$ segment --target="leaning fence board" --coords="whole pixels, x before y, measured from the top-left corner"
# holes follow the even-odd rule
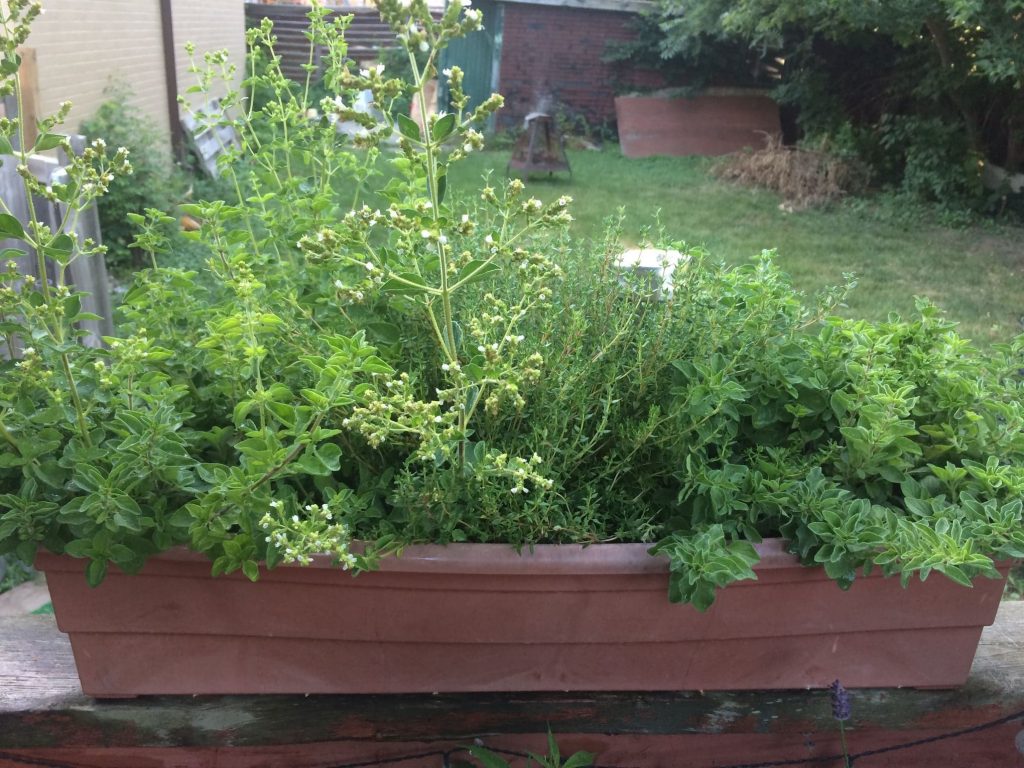
[[[224,152],[240,146],[239,136],[234,127],[223,123],[223,113],[219,100],[214,99],[201,108],[183,117],[181,121],[202,167],[211,178],[219,177],[218,159]]]

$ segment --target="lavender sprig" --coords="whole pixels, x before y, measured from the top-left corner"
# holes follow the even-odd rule
[[[833,717],[840,722],[851,719],[851,708],[849,694],[837,678],[829,687]]]
[[[839,722],[842,750],[846,768],[850,768],[851,764],[845,736],[845,722],[851,718],[851,706],[849,694],[837,678],[829,687],[829,691],[833,717]]]

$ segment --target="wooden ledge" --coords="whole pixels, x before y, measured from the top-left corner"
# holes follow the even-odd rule
[[[13,756],[87,766],[139,766],[142,755],[175,757],[144,764],[195,766],[324,766],[464,745],[482,737],[488,745],[544,751],[543,736],[550,727],[566,750],[587,749],[598,752],[601,766],[678,764],[679,754],[700,755],[686,765],[707,766],[819,757],[837,751],[836,730],[826,691],[425,695],[148,697],[119,701],[96,701],[81,694],[68,641],[50,615],[7,618],[0,625],[0,766],[22,766]],[[853,719],[848,735],[853,752],[892,746],[983,725],[1024,712],[1024,602],[1004,602],[994,625],[985,630],[968,684],[957,690],[869,689],[851,691]],[[1007,768],[1024,766],[1024,721],[1010,718],[998,726],[925,745],[864,758],[857,766]],[[266,762],[266,751],[289,755],[284,762]]]

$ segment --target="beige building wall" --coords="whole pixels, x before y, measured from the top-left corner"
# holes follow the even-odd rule
[[[195,59],[202,66],[203,53],[224,49],[229,52],[229,60],[237,66],[235,88],[239,87],[245,76],[246,53],[244,0],[173,0],[173,26],[176,52],[178,92],[182,94],[196,82],[195,77],[189,70],[189,58],[185,51],[185,45],[190,42],[195,45]],[[185,94],[190,103],[194,105],[204,97],[194,94]],[[214,91],[214,96],[222,95],[223,88]]]
[[[105,91],[112,83],[121,82],[131,86],[133,104],[151,118],[163,136],[169,137],[169,126],[164,71],[159,0],[43,0],[44,14],[36,20],[26,45],[36,50],[40,116],[52,114],[63,99],[72,101],[73,107],[65,126],[67,130],[77,132],[81,122],[92,115],[107,98]]]
[[[106,91],[114,83],[127,84],[131,91],[130,102],[150,118],[168,145],[170,134],[160,4],[159,0],[42,0],[45,13],[37,19],[26,45],[36,51],[40,117],[53,113],[63,99],[74,104],[65,128],[74,132],[108,97]],[[188,40],[196,44],[196,54],[200,61],[204,51],[227,48],[239,68],[238,83],[243,78],[245,54],[244,21],[244,0],[171,0],[179,93],[194,83],[184,46]]]

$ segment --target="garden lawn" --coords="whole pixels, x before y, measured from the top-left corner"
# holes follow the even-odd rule
[[[778,249],[778,262],[800,289],[810,293],[844,282],[843,273],[854,272],[859,282],[844,311],[848,316],[883,320],[889,312],[912,315],[915,295],[931,298],[961,324],[961,333],[982,345],[1009,339],[1021,332],[1024,307],[1024,229],[986,227],[954,229],[923,223],[915,226],[886,222],[844,205],[825,211],[783,212],[778,195],[719,181],[709,175],[711,161],[701,158],[625,159],[614,144],[601,151],[569,151],[573,177],[537,175],[528,180],[529,193],[547,202],[565,194],[573,196],[574,233],[591,239],[602,236],[605,219],[624,209],[623,245],[638,245],[645,231],[659,220],[668,238],[706,247],[712,257],[739,264],[765,249]],[[449,195],[479,189],[479,177],[490,169],[501,179],[511,151],[485,151],[455,165],[450,175]]]

